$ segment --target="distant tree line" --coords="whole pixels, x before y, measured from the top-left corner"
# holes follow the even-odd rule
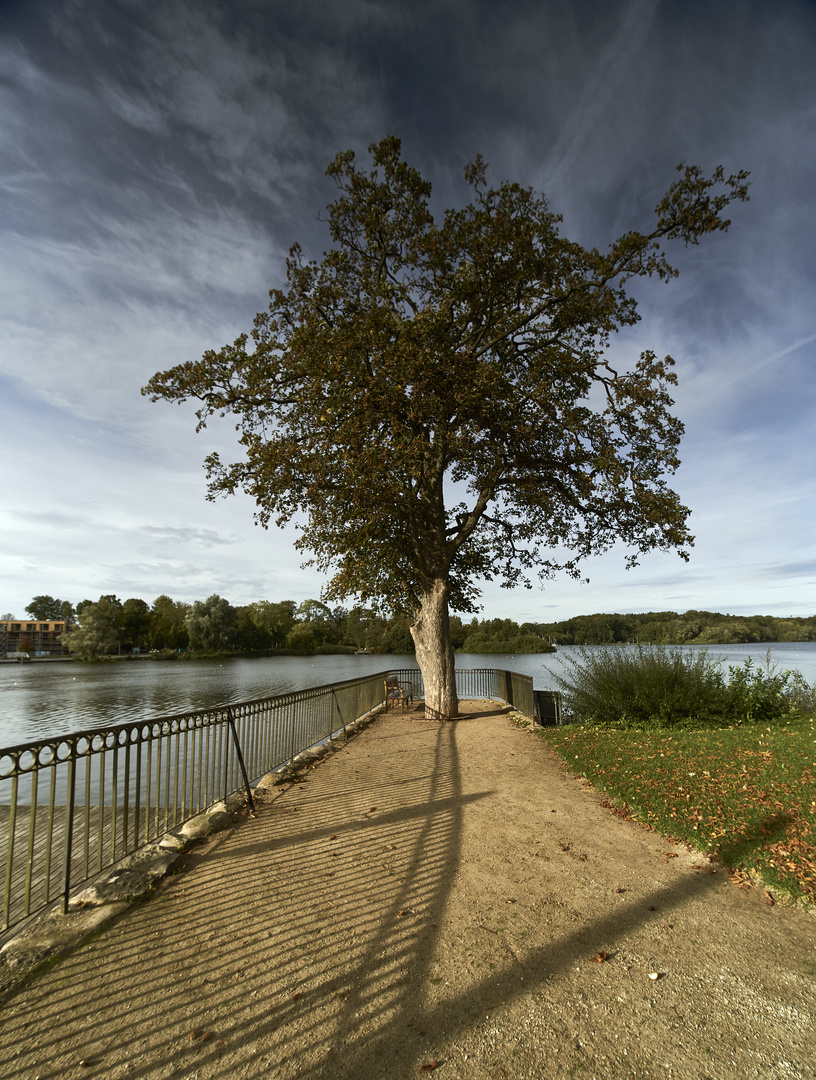
[[[737,616],[705,611],[689,610],[682,614],[669,611],[638,614],[598,614],[582,616],[555,623],[525,623],[522,628],[559,644],[602,644],[628,641],[646,644],[705,644],[716,645],[786,641],[816,641],[816,616],[783,618],[761,615]]]
[[[84,600],[74,605],[49,596],[36,596],[25,610],[35,620],[65,619],[67,629],[64,641],[71,652],[84,659],[120,653],[151,652],[167,656],[189,651],[201,655],[220,653],[267,654],[279,652],[305,654],[365,651],[376,653],[413,653],[414,647],[406,616],[382,616],[362,606],[331,608],[320,601],[260,601],[236,607],[217,594],[191,604],[161,594],[151,605],[136,597],[122,601],[110,593],[95,601]],[[733,616],[694,610],[683,613],[655,612],[634,615],[600,614],[581,616],[555,623],[517,623],[510,619],[465,620],[451,616],[451,638],[455,651],[479,654],[546,653],[556,644],[602,644],[631,641],[659,644],[723,644],[816,640],[816,616],[801,618],[779,618],[771,616]]]

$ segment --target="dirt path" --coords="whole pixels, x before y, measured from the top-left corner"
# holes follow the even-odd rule
[[[68,957],[39,972],[5,1002],[0,1027],[0,1074],[7,1080],[86,1077],[313,1078],[518,1078],[816,1078],[816,919],[802,911],[766,905],[763,892],[736,888],[703,860],[602,809],[596,796],[566,774],[546,746],[489,703],[463,703],[471,718],[443,726],[410,714],[384,717],[311,772],[305,783],[272,789],[255,818],[210,839],[186,857],[186,868]]]

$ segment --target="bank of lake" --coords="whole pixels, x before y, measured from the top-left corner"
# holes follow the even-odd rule
[[[263,698],[392,669],[418,667],[414,655],[345,655],[324,656],[199,659],[188,658],[182,662],[42,663],[0,665],[0,748],[80,730],[164,716],[230,703]],[[552,654],[456,654],[456,664],[463,668],[495,668],[512,670],[533,677],[535,689],[557,689],[555,674],[562,669],[561,656],[574,655],[578,647],[565,647]],[[726,665],[742,665],[749,656],[756,663],[763,663],[767,649],[780,669],[799,670],[810,683],[816,681],[816,643],[780,643],[707,647],[712,656],[721,657]],[[704,646],[687,646],[688,651],[698,651]]]

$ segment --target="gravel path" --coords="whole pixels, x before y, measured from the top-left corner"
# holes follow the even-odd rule
[[[489,703],[463,702],[468,718],[440,726],[416,712],[384,716],[295,784],[267,790],[256,817],[209,839],[186,856],[184,867],[71,955],[40,970],[5,1000],[0,1025],[0,1075],[6,1080],[167,1077],[365,1080],[425,1076],[494,1080],[505,1078],[816,1078],[816,919],[800,910],[767,904],[762,890],[737,888],[700,857],[602,809],[598,797],[565,771],[543,741],[515,725],[506,711]]]

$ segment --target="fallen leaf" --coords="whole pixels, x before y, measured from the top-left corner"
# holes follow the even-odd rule
[[[292,1001],[297,1001],[301,999],[302,998],[302,994],[303,993],[299,992],[292,996]]]
[[[770,893],[766,891],[765,896],[765,903],[772,907],[776,903],[773,897]]]
[[[625,892],[626,890],[622,888],[617,888],[614,890],[616,894],[621,894]]]
[[[507,898],[504,903],[510,904],[514,904],[518,901],[514,898]]]
[[[674,858],[678,857],[678,854],[674,852],[663,852],[664,855],[668,858]]]
[[[419,1071],[422,1073],[429,1072],[435,1070],[438,1066],[439,1062],[435,1060],[434,1061],[427,1063],[421,1067]]]
[[[655,911],[656,909],[654,906],[650,905],[649,905],[647,909],[647,910],[651,911]]]
[[[649,979],[654,981],[659,979],[659,973],[655,972],[650,972],[648,978],[649,976]]]
[[[332,834],[329,838],[329,840],[333,840],[336,839],[336,834]]]
[[[369,809],[369,813],[376,811],[377,807],[375,806],[374,806]]]
[[[596,952],[595,956],[591,959],[598,964],[606,962],[609,958],[609,954],[604,951],[599,951],[601,952]]]
[[[205,1042],[213,1040],[213,1033],[209,1031],[202,1033],[201,1040]]]
[[[189,1033],[187,1037],[188,1041],[193,1041],[199,1039],[202,1033],[200,1031],[194,1030]]]

